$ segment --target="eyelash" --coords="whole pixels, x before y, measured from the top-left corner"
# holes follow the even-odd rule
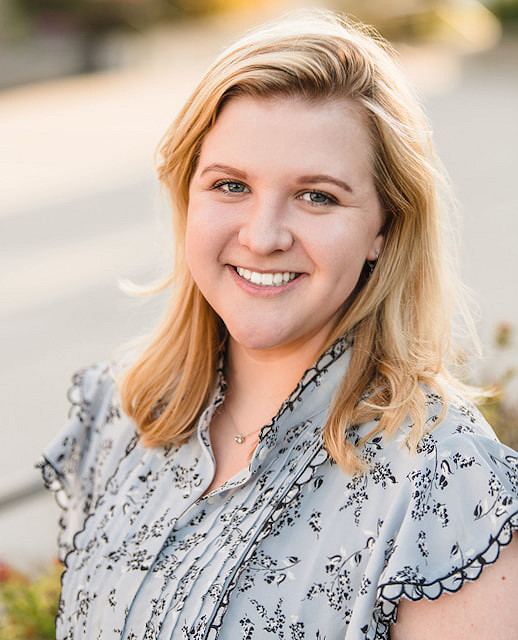
[[[303,200],[313,206],[319,207],[323,207],[336,204],[338,203],[337,199],[331,195],[325,192],[316,190],[310,190],[304,192],[297,197],[302,200],[304,195],[309,194],[315,194],[320,196],[324,196],[327,200],[324,202],[313,202],[309,200]]]
[[[333,196],[325,192],[317,190],[307,190],[297,196],[297,198],[315,207],[323,207],[339,203],[337,199]],[[230,195],[237,195],[248,192],[246,191],[238,191],[234,192],[221,188],[230,185],[239,185],[249,189],[244,183],[234,180],[220,180],[211,187],[212,190],[219,190],[224,193]],[[304,199],[302,197],[307,194],[314,194],[325,197],[327,200],[324,202],[313,202]]]
[[[238,185],[243,186],[248,189],[245,184],[239,181],[233,180],[220,180],[214,184],[211,188],[213,190],[219,190],[227,194],[237,194],[246,193],[246,191],[232,192],[221,188],[224,186],[233,185]]]

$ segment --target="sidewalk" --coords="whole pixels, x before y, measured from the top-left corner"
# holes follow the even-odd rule
[[[179,108],[209,63],[226,45],[247,29],[298,3],[286,1],[275,8],[267,3],[262,9],[219,16],[184,25],[156,29],[145,38],[135,39],[133,56],[138,62],[130,68],[59,80],[6,91],[0,94],[0,170],[2,174],[2,197],[0,203],[0,217],[16,215],[33,207],[66,201],[95,189],[111,188],[134,178],[153,175],[154,154],[157,144]],[[424,95],[442,92],[457,81],[460,71],[460,62],[457,56],[443,48],[429,46],[417,48],[402,47],[401,55],[410,77]]]
[[[0,155],[3,187],[0,216],[11,216],[32,208],[70,199],[94,189],[112,188],[142,174],[151,175],[153,171],[153,156],[156,145],[182,103],[209,62],[232,34],[208,22],[180,28],[156,29],[147,40],[135,40],[139,62],[136,66],[124,70],[103,72],[86,76],[73,77],[7,91],[0,95],[0,137],[3,146]]]
[[[2,199],[0,205],[0,238],[17,237],[1,248],[0,291],[9,292],[2,301],[12,312],[4,326],[13,330],[2,349],[4,370],[0,375],[4,419],[0,449],[2,492],[36,478],[31,463],[64,420],[67,408],[64,394],[70,372],[98,357],[108,357],[110,348],[147,324],[138,317],[129,323],[128,310],[115,295],[111,282],[136,264],[143,269],[155,261],[157,250],[154,216],[149,215],[154,187],[153,157],[158,141],[210,60],[239,33],[267,16],[250,13],[229,20],[229,16],[186,27],[156,30],[146,43],[140,43],[140,64],[124,71],[103,73],[0,93],[0,170],[2,174]],[[463,59],[439,48],[402,49],[403,62],[427,102],[445,164],[450,171],[461,205],[464,274],[480,299],[485,337],[498,320],[518,321],[518,301],[510,293],[516,289],[518,220],[514,173],[518,162],[518,89],[516,81],[518,41],[512,40],[485,54]],[[56,512],[50,496],[32,498],[1,514],[0,557],[25,568],[50,557],[55,550]],[[64,219],[74,233],[63,234]],[[121,209],[112,216],[111,207]]]

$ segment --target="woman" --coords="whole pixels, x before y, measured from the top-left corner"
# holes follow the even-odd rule
[[[71,397],[73,411],[65,432],[50,446],[41,465],[49,486],[57,490],[64,509],[61,545],[66,567],[57,629],[59,638],[283,638],[292,640],[472,638],[511,638],[516,629],[517,545],[512,533],[518,525],[518,458],[500,443],[475,409],[455,395],[460,386],[447,371],[454,291],[439,217],[438,181],[426,122],[401,77],[388,47],[365,29],[329,14],[314,13],[250,34],[216,60],[167,133],[161,149],[160,177],[171,193],[176,247],[172,305],[146,349],[124,371],[117,391],[109,367],[95,367],[76,374]]]

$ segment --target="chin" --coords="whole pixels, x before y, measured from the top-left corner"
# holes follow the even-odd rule
[[[268,331],[263,327],[255,329],[252,327],[243,328],[239,327],[227,327],[229,333],[232,339],[243,348],[253,350],[264,350],[276,348],[291,341],[279,331]]]

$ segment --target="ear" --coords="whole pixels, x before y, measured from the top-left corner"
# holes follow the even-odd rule
[[[366,259],[369,261],[376,261],[381,253],[384,243],[384,235],[381,233],[376,236],[376,237],[370,248]]]

